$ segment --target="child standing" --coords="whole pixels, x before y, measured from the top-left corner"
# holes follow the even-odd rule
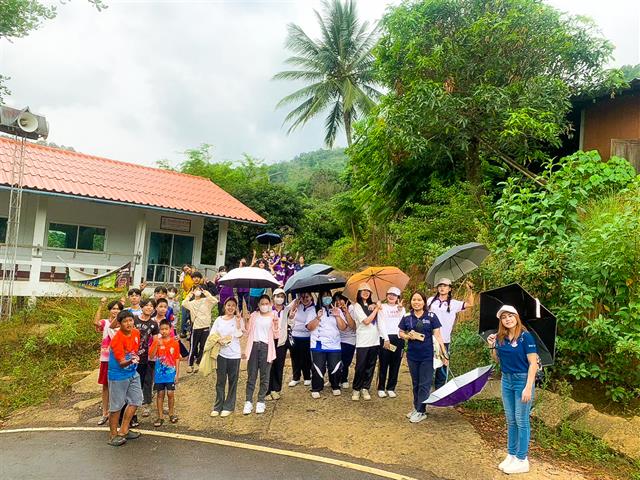
[[[112,301],[107,306],[109,313],[109,317],[102,320],[102,310],[108,300],[103,297],[97,310],[94,320],[94,324],[96,331],[102,333],[102,338],[100,356],[100,367],[98,383],[102,385],[102,416],[97,425],[103,425],[108,422],[109,414],[108,367],[110,347],[111,340],[116,333],[118,328],[117,317],[124,307],[119,301]]]
[[[145,299],[140,302],[140,307],[142,312],[134,321],[134,327],[139,331],[140,341],[138,354],[139,358],[139,362],[137,368],[139,374],[144,396],[142,415],[144,417],[149,416],[152,399],[153,373],[153,362],[149,360],[148,354],[150,345],[154,336],[159,333],[159,328],[157,323],[151,319],[153,313],[155,309],[155,302],[150,299]]]
[[[171,335],[172,331],[171,323],[165,319],[160,321],[160,333],[153,341],[150,351],[150,358],[155,359],[154,378],[154,389],[157,393],[157,418],[154,423],[154,427],[160,427],[164,424],[163,410],[165,391],[168,399],[169,418],[171,423],[175,423],[179,420],[174,411],[175,403],[175,387],[178,380],[179,371],[180,351],[178,343],[175,337]]]
[[[130,305],[127,309],[135,316],[140,316],[142,312],[140,305],[142,291],[138,288],[131,288],[128,292],[128,297]]]
[[[210,328],[212,321],[211,314],[213,307],[217,304],[218,300],[207,290],[203,289],[201,286],[197,286],[189,296],[183,301],[182,306],[189,311],[191,319],[192,325],[191,343],[190,348],[188,373],[197,372],[204,352],[204,347],[209,334]]]

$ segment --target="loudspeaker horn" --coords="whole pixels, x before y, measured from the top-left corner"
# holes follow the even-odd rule
[[[38,127],[38,120],[36,116],[27,111],[23,111],[18,117],[16,121],[18,128],[27,133],[34,132]]]

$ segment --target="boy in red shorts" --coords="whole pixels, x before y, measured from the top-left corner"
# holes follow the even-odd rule
[[[177,339],[171,335],[172,327],[170,321],[165,319],[160,322],[160,334],[153,341],[149,354],[151,358],[155,359],[154,384],[154,388],[157,393],[157,410],[158,416],[154,423],[154,427],[160,427],[164,424],[163,411],[164,397],[166,392],[168,399],[169,418],[171,423],[175,423],[179,420],[174,411],[175,401],[175,385],[178,379],[180,356],[180,349]]]

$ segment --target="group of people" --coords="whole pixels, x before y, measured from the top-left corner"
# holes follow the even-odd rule
[[[227,271],[223,267],[211,282],[186,266],[182,280],[183,300],[178,305],[176,292],[158,286],[153,298],[143,300],[139,289],[129,290],[127,309],[121,301],[108,303],[109,318],[102,318],[103,303],[95,318],[96,328],[103,333],[100,382],[103,386],[103,416],[100,422],[110,424],[110,445],[121,445],[139,434],[128,429],[137,424],[136,410],[140,405],[144,416],[148,416],[154,388],[157,393],[155,427],[163,426],[163,404],[166,391],[169,420],[176,423],[174,392],[185,347],[177,339],[175,310],[182,309],[182,330],[190,339],[187,373],[197,372],[205,354],[215,355],[217,377],[211,417],[227,417],[235,411],[240,364],[242,359],[247,360],[247,379],[243,414],[264,414],[267,400],[279,400],[283,393],[285,359],[289,351],[293,375],[287,387],[308,386],[313,399],[320,398],[325,386],[329,386],[332,395],[338,396],[351,386],[351,400],[371,400],[371,389],[377,364],[377,397],[395,399],[400,366],[405,350],[412,383],[413,407],[406,415],[411,424],[426,419],[426,405],[432,386],[437,389],[446,383],[450,341],[457,314],[473,304],[471,285],[467,282],[465,300],[452,298],[452,282],[445,278],[439,279],[433,297],[418,291],[412,292],[405,307],[402,292],[398,287],[388,288],[384,299],[374,300],[373,290],[367,282],[361,284],[353,301],[338,292],[303,293],[291,300],[282,288],[274,289],[271,293],[226,289],[217,283]],[[497,314],[500,321],[497,334],[489,337],[488,342],[495,360],[501,362],[503,375],[503,397],[508,427],[508,456],[498,467],[509,474],[528,470],[529,413],[537,364],[534,341],[513,307],[505,306]],[[253,257],[252,264],[276,272],[279,265],[290,268],[290,257],[265,254],[262,258]],[[349,379],[350,366],[356,360],[351,385]],[[246,302],[245,292],[256,299]],[[212,313],[217,304],[216,319]]]

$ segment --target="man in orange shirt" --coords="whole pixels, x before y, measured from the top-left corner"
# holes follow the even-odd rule
[[[138,407],[142,404],[143,398],[140,378],[136,368],[139,361],[138,351],[140,343],[140,332],[134,328],[134,315],[126,309],[118,314],[117,321],[120,328],[111,341],[110,346],[108,370],[109,392],[109,414],[110,436],[108,444],[114,446],[123,445],[128,440],[135,439],[141,436],[139,432],[129,431],[130,422]],[[127,405],[119,431],[118,426],[120,412],[125,405]]]

